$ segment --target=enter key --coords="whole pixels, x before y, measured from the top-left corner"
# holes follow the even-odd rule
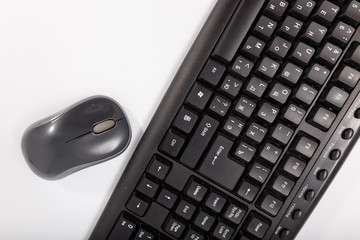
[[[217,136],[217,137],[206,156],[199,170],[201,174],[205,176],[224,187],[232,191],[240,178],[245,168],[238,163],[228,158],[228,155],[233,143],[225,137],[221,136]]]

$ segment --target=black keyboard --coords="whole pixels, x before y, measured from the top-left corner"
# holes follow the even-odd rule
[[[90,238],[94,240],[161,239],[211,240],[294,239],[322,196],[354,145],[359,135],[360,115],[360,33],[358,29],[360,18],[360,2],[353,0],[220,0],[215,7],[174,79],[116,187]]]

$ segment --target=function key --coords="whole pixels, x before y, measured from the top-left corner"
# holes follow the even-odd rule
[[[322,24],[326,25],[330,25],[335,18],[338,13],[340,9],[339,6],[336,5],[328,1],[323,1],[313,16],[313,19],[317,21]]]
[[[335,119],[336,118],[336,114],[322,107],[318,107],[310,113],[310,123],[315,126],[320,128],[321,130],[326,131],[328,130]]]
[[[346,101],[350,94],[341,89],[335,86],[333,86],[325,90],[323,97],[323,101],[331,107],[336,110],[340,109],[344,105]]]
[[[301,104],[306,105],[310,105],[316,96],[318,92],[315,88],[312,87],[307,84],[304,83],[300,85],[296,92],[295,96],[295,100],[298,100]]]
[[[332,81],[333,81],[337,84],[349,91],[353,89],[358,82],[360,78],[360,72],[348,66],[344,66],[344,67],[335,73]]]
[[[190,106],[195,108],[196,110],[200,111],[204,109],[207,103],[210,98],[212,93],[211,90],[208,89],[197,83],[196,82],[190,91],[186,99],[185,98],[185,103]]]
[[[240,134],[245,125],[245,122],[242,120],[234,116],[230,115],[227,119],[223,127],[223,130],[227,133],[231,135],[233,137],[238,137]]]
[[[192,179],[189,182],[186,192],[186,195],[193,199],[194,200],[198,202],[202,201],[207,191],[207,188]]]
[[[227,208],[224,215],[225,219],[229,220],[230,221],[235,224],[240,224],[241,221],[245,215],[246,211],[246,208],[241,206],[238,204],[231,203]]]
[[[249,202],[252,202],[257,194],[259,190],[259,187],[247,181],[243,181],[241,184],[239,189],[237,193],[240,197]]]
[[[209,231],[213,224],[214,224],[215,220],[215,218],[209,214],[203,211],[200,211],[196,217],[194,221],[194,225],[198,227],[202,230],[205,231]]]
[[[255,237],[260,239],[264,237],[270,226],[269,221],[268,221],[264,219],[259,215],[254,213],[251,213],[247,218],[244,230]]]
[[[302,20],[305,20],[310,14],[314,8],[316,3],[314,2],[316,1],[308,0],[297,0],[294,4],[289,11],[289,15],[290,14]]]
[[[204,205],[213,211],[217,213],[220,213],[224,206],[226,202],[226,199],[223,197],[217,194],[218,193],[211,192],[208,197]]]
[[[253,179],[261,183],[264,183],[267,177],[269,176],[271,169],[267,167],[262,165],[262,164],[256,162],[252,167],[249,173],[249,176]]]
[[[221,117],[225,116],[231,105],[231,102],[223,97],[218,95],[215,95],[209,106],[209,110],[218,115],[223,116]]]
[[[301,136],[295,143],[296,144],[295,149],[296,152],[307,158],[311,158],[315,152],[318,146],[318,143],[305,136]]]
[[[337,46],[327,42],[322,48],[320,51],[320,53],[317,58],[317,60],[321,63],[325,64],[327,67],[331,67],[336,64],[336,63],[340,56],[342,52],[342,49]]]
[[[198,116],[194,113],[190,111],[183,107],[182,106],[180,110],[177,114],[172,124],[173,126],[187,134],[189,134],[193,128],[198,118]]]
[[[163,180],[167,174],[170,168],[170,166],[158,160],[160,158],[156,156],[154,156],[152,162],[151,162],[149,167],[147,171],[150,174],[158,179]]]
[[[243,84],[243,82],[229,75],[225,77],[221,85],[220,89],[223,93],[227,94],[230,98],[235,98],[238,94]]]
[[[204,240],[204,236],[201,234],[192,229],[189,229],[186,234],[184,238],[184,240]]]
[[[151,240],[155,239],[155,236],[147,231],[141,228],[140,228],[136,234],[134,240]]]
[[[214,87],[218,84],[224,73],[226,69],[225,66],[222,65],[212,60],[208,60],[204,67],[199,76],[199,80],[200,79],[204,81]]]
[[[248,83],[245,90],[251,95],[258,98],[262,97],[262,96],[266,89],[268,84],[264,81],[256,77],[252,77]]]
[[[177,199],[177,195],[166,189],[162,189],[157,198],[157,202],[169,209],[171,209],[173,207],[176,200]]]
[[[306,166],[306,164],[302,161],[295,157],[291,156],[290,155],[286,161],[283,167],[283,170],[288,173],[297,178],[300,177],[301,174]]]
[[[159,186],[159,185],[155,183],[146,177],[143,177],[141,181],[138,184],[136,188],[136,190],[140,192],[146,196],[150,198],[152,198],[154,197]]]
[[[245,43],[242,48],[242,52],[247,55],[254,60],[260,57],[260,55],[263,50],[265,46],[265,42],[251,35],[247,38],[247,39]]]
[[[249,76],[250,72],[252,69],[254,65],[255,64],[251,61],[242,56],[238,56],[231,68],[232,72],[240,77],[244,78],[244,79]]]
[[[262,199],[260,202],[260,209],[273,216],[276,216],[280,209],[283,204],[283,202],[275,197],[269,194],[266,194]]]
[[[325,36],[327,32],[327,28],[315,22],[311,22],[301,37],[301,38],[303,41],[308,43],[313,46],[319,46],[321,42]]]
[[[148,208],[149,207],[149,203],[144,200],[143,200],[139,198],[134,194],[133,194],[128,201],[126,205],[126,208],[133,212],[139,216],[143,216]]]
[[[170,156],[171,157],[176,158],[179,153],[181,150],[185,142],[185,139],[177,134],[170,130],[167,133],[159,146],[159,150],[164,153]]]
[[[360,7],[360,3],[357,1],[351,1],[346,8],[345,12],[341,15],[341,19],[342,19],[346,22],[355,27],[357,27],[360,21],[360,13],[359,11]]]
[[[213,236],[216,237],[217,239],[224,240],[230,240],[232,235],[234,231],[234,229],[229,226],[221,221],[216,225],[215,231],[214,229]]]
[[[348,140],[352,138],[354,134],[354,130],[352,128],[348,128],[346,129],[342,132],[341,136],[344,140]]]
[[[122,215],[121,215],[119,219],[118,219],[109,236],[107,239],[110,240],[115,240],[119,239],[130,240],[133,233],[136,227],[136,223],[130,220],[129,220]]]
[[[180,238],[184,231],[186,226],[185,224],[177,220],[170,216],[163,226],[164,230],[171,235],[176,238]]]
[[[285,85],[279,83],[275,83],[269,93],[269,98],[281,104],[284,104],[287,100],[290,95],[291,91],[291,89],[290,88],[285,86]]]
[[[266,160],[271,164],[272,164],[276,163],[282,151],[279,147],[276,146],[271,143],[266,143],[263,147],[260,154],[261,157]]]
[[[338,22],[337,24],[332,30],[328,38],[331,41],[335,44],[339,46],[344,48],[349,41],[353,34],[354,34],[355,30],[352,26],[348,25],[347,24],[342,22]]]
[[[354,113],[354,117],[357,119],[360,119],[360,108],[358,108]]]
[[[288,2],[284,0],[270,0],[266,7],[264,9],[264,14],[278,21],[280,20],[283,15],[285,11],[288,6]]]
[[[188,220],[190,220],[194,213],[195,213],[196,207],[188,202],[184,200],[181,200],[176,208],[175,212],[180,216],[185,219]]]
[[[323,169],[319,171],[316,176],[319,181],[323,181],[327,179],[328,175],[329,174],[327,170]]]
[[[316,194],[314,190],[310,189],[311,190],[307,190],[304,195],[305,200],[309,201],[313,200]]]
[[[291,180],[287,178],[282,175],[278,175],[274,181],[273,180],[272,189],[273,189],[279,193],[284,196],[288,196],[293,187],[295,183]]]
[[[341,152],[339,149],[336,149],[332,150],[329,154],[329,158],[332,160],[338,160],[340,157],[342,153]]]
[[[303,25],[303,22],[299,21],[299,20],[294,18],[290,16],[287,16],[283,22],[279,30],[279,34],[285,38],[289,39],[290,40],[294,40],[297,36]]]
[[[271,137],[276,140],[283,144],[287,144],[289,141],[294,131],[290,128],[281,123],[278,123],[274,129],[272,131]]]
[[[287,106],[284,116],[285,119],[296,125],[299,125],[301,121],[305,115],[306,113],[306,111],[300,107],[294,104],[291,104]]]
[[[319,87],[323,85],[330,73],[330,70],[321,65],[317,63],[313,63],[309,68],[307,68],[305,75],[306,79],[310,81],[312,83]]]
[[[261,16],[257,23],[255,28],[254,30],[254,34],[265,40],[269,39],[273,33],[277,25],[277,22],[265,16]]]

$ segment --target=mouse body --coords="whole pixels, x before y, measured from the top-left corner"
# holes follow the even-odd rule
[[[32,124],[25,131],[22,138],[21,145],[23,154],[29,166],[36,174],[45,179],[52,180],[62,178],[78,170],[103,162],[119,155],[126,149],[130,142],[131,136],[131,131],[129,123],[125,114],[120,105],[112,99],[104,96],[94,96],[76,103],[65,109],[53,115]]]

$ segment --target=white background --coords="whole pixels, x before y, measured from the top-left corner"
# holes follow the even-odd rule
[[[103,209],[126,163],[134,149],[169,84],[216,1],[212,0],[105,0],[101,1],[87,0],[64,0],[60,1],[38,0],[0,0],[0,130],[0,239],[8,240],[87,239]],[[53,181],[45,181],[32,173],[23,159],[20,147],[21,136],[27,126],[82,99],[96,94],[102,94],[116,99],[126,111],[131,122],[133,133],[132,143],[125,153],[118,157],[102,164],[80,171],[61,180]],[[325,196],[296,239],[359,239],[360,193],[359,181],[360,159],[360,144],[347,161]]]

